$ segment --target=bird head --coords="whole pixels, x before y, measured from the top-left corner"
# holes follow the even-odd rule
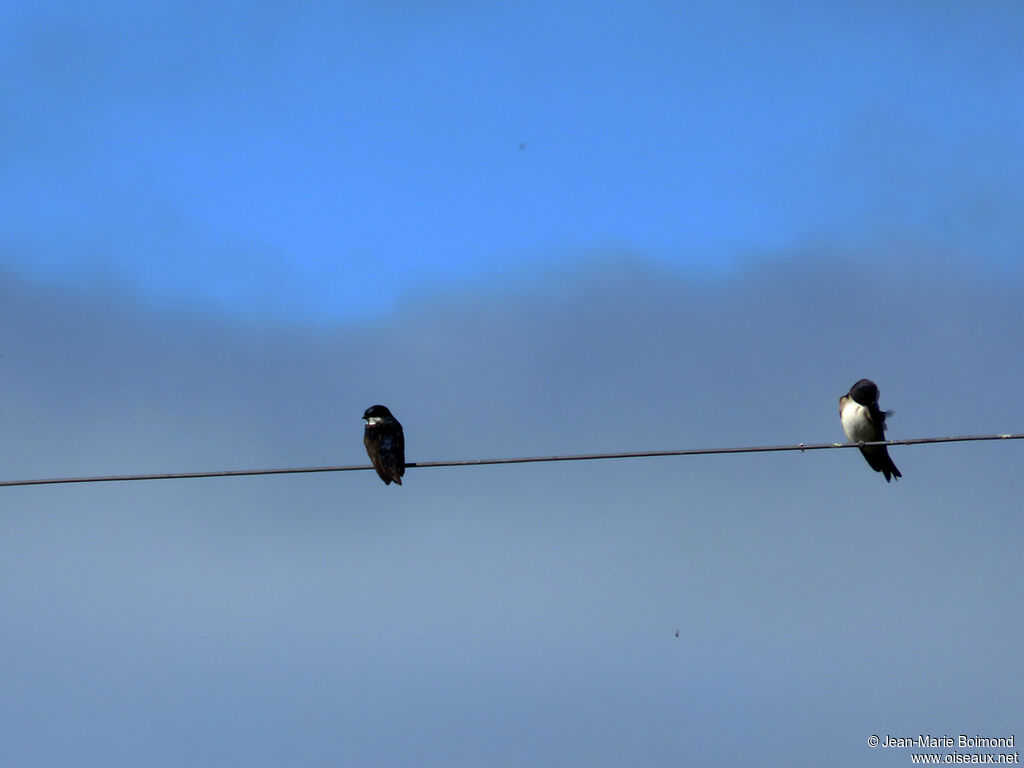
[[[382,422],[394,418],[387,407],[377,404],[366,409],[362,417],[367,422],[367,426],[373,426]]]
[[[864,406],[870,406],[877,403],[879,395],[879,391],[877,386],[873,381],[866,379],[861,379],[854,384],[850,389],[849,396],[858,404]]]

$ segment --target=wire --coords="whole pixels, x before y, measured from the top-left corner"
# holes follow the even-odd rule
[[[596,460],[701,455],[804,451],[875,446],[898,446],[926,444],[1024,439],[1024,433],[923,438],[857,443],[830,443],[769,446],[603,453],[484,459],[411,462],[406,464],[406,468],[424,468]],[[335,466],[234,470],[219,471],[47,478],[37,479],[0,481],[0,487],[80,483],[184,479],[354,471],[374,469],[369,465]]]

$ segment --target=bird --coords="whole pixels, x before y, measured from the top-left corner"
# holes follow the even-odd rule
[[[366,422],[364,433],[364,446],[375,470],[386,485],[393,482],[401,486],[405,468],[404,433],[401,425],[387,407],[378,404],[367,408],[362,417]]]
[[[886,416],[891,415],[892,411],[881,411],[878,406],[879,390],[876,384],[868,379],[861,379],[852,385],[848,393],[839,398],[839,409],[843,430],[848,440],[854,443],[876,442],[885,440]],[[891,481],[892,477],[899,478],[903,476],[890,457],[886,446],[861,446],[860,450],[872,469],[883,474],[887,483]]]

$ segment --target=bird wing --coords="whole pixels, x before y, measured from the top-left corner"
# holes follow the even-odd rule
[[[878,435],[877,440],[883,440],[886,427],[886,418],[887,412],[881,411],[875,402],[867,410],[867,415]]]
[[[389,477],[394,481],[400,483],[400,478],[404,475],[405,469],[404,435],[400,425],[394,427],[381,436],[380,445],[381,461]]]
[[[400,424],[398,423],[395,438],[395,449],[397,461],[399,469],[399,476],[405,475],[405,452],[404,433]]]

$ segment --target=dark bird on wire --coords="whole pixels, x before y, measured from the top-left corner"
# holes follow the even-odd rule
[[[839,398],[839,411],[844,432],[848,440],[854,443],[885,441],[886,416],[891,415],[892,411],[881,411],[878,406],[879,390],[875,383],[867,379],[861,379],[851,387],[849,393]],[[872,469],[883,474],[888,483],[894,475],[897,479],[902,476],[890,457],[886,446],[861,446],[860,450]]]
[[[404,436],[402,426],[384,405],[373,405],[365,411],[362,418],[367,422],[364,431],[364,445],[374,468],[381,479],[387,484],[394,483],[401,486],[405,468]]]

